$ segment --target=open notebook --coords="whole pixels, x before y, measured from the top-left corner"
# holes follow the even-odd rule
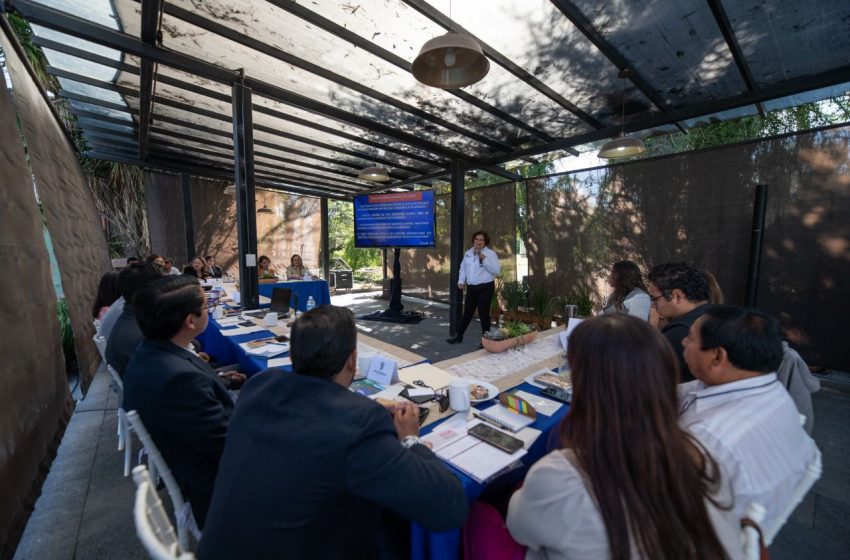
[[[513,432],[517,432],[533,423],[536,419],[512,411],[501,403],[497,403],[490,407],[481,411],[473,411],[476,415],[499,427],[509,430]]]

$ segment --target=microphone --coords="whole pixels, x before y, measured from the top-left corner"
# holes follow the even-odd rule
[[[483,262],[480,258],[480,253],[481,253],[480,249],[476,248],[474,249],[474,253],[475,257],[479,260],[479,266],[483,267]]]

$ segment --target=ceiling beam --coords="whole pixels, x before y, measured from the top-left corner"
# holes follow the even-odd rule
[[[343,40],[348,42],[382,60],[397,67],[406,72],[411,73],[411,64],[405,59],[348,29],[314,12],[302,5],[290,0],[266,0],[271,4]],[[555,140],[550,135],[475,96],[460,89],[443,90],[515,127],[523,130],[543,141],[550,141]]]
[[[335,84],[354,91],[424,120],[461,135],[499,151],[510,151],[512,146],[496,141],[485,135],[463,127],[455,123],[368,87],[360,83],[329,70],[319,65],[296,56],[259,39],[217,22],[206,18],[197,13],[166,2],[164,12],[197,27],[248,48],[327,80]]]
[[[667,113],[636,120],[625,124],[625,132],[638,132],[670,124],[677,121],[692,119],[762,102],[850,82],[850,65],[770,85],[750,92],[746,92],[725,98],[671,110]],[[525,157],[610,138],[619,134],[621,127],[608,127],[608,128],[556,141],[545,146],[528,148],[507,155],[490,158],[485,163],[497,164]]]
[[[594,117],[581,109],[533,75],[461,26],[460,24],[444,15],[425,0],[404,0],[404,2],[447,30],[451,30],[469,35],[477,41],[487,57],[491,59],[531,87],[557,103],[594,129],[600,129],[605,126]]]
[[[132,36],[40,4],[32,0],[7,0],[31,22],[83,39],[128,53],[227,85],[243,80],[239,73],[178,52],[148,45]],[[456,150],[374,121],[366,117],[356,115],[254,78],[244,77],[244,84],[256,93],[285,104],[289,105],[392,138],[398,141],[424,150],[444,158],[467,157]]]
[[[140,109],[138,134],[139,138],[139,160],[145,160],[147,156],[147,151],[153,108],[153,96],[156,77],[156,65],[151,59],[141,58],[140,85]],[[162,0],[141,0],[141,40],[152,47],[160,44],[159,29],[162,11]]]
[[[417,177],[410,178],[410,179],[393,184],[381,184],[359,194],[369,194],[391,189],[404,187],[410,185],[429,182],[430,180],[446,176],[450,174],[450,170],[441,170]]]
[[[707,0],[708,5],[732,55],[738,70],[749,92],[756,89],[754,80],[748,65],[735,35],[725,10],[719,0]],[[766,114],[765,109],[761,103],[755,103],[759,113],[763,118]]]

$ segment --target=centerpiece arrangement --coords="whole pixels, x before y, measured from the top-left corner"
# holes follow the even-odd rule
[[[538,332],[533,326],[517,321],[507,321],[502,328],[495,331],[484,333],[481,341],[483,348],[492,353],[500,353],[512,348],[527,344],[536,339]]]

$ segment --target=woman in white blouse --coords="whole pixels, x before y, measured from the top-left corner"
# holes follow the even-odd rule
[[[720,475],[719,466],[693,437],[679,427],[676,385],[678,374],[678,359],[663,336],[645,321],[618,314],[587,319],[572,332],[568,346],[568,360],[572,369],[573,389],[572,407],[561,432],[564,448],[549,453],[531,468],[521,489],[511,497],[506,524],[515,540],[528,547],[526,559],[671,559],[683,560],[741,558],[740,529],[733,513],[728,480]]]
[[[488,234],[484,231],[476,231],[472,236],[473,247],[466,252],[460,265],[458,288],[462,290],[466,289],[463,314],[459,323],[456,334],[446,341],[451,344],[462,342],[463,335],[477,308],[483,333],[490,330],[490,306],[495,290],[495,284],[494,277],[500,273],[500,264],[498,255],[489,248],[490,239]]]
[[[625,260],[614,263],[609,278],[609,284],[613,291],[608,297],[603,307],[602,314],[609,314],[617,313],[631,315],[644,320],[649,320],[651,302],[650,297],[643,281],[642,274],[638,266],[632,261]]]

